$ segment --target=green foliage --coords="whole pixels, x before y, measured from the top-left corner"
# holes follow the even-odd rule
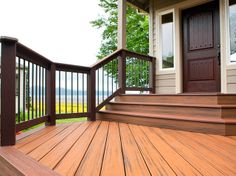
[[[99,60],[100,59],[103,58],[113,52],[117,49],[117,38],[118,16],[118,9],[117,0],[100,0],[100,2],[99,6],[102,7],[106,15],[102,16],[101,16],[97,19],[91,22],[93,26],[99,29],[103,29],[102,38],[102,40],[100,50],[97,56]],[[130,6],[127,6],[127,49],[131,51],[138,52],[136,53],[148,54],[149,50],[149,36],[148,29],[149,25],[148,20],[148,16],[138,13],[136,9]]]
[[[117,0],[100,0],[100,5],[106,14],[91,22],[93,26],[99,29],[103,30],[100,50],[96,57],[99,59],[101,59],[115,51],[117,48],[117,39],[118,17],[118,9]],[[143,54],[148,54],[149,50],[149,27],[148,16],[138,13],[136,9],[130,6],[127,6],[127,13],[126,17],[127,23],[127,36],[126,38],[127,42],[126,46],[128,50]],[[127,78],[126,85],[129,87],[148,87],[148,71],[147,64],[143,64],[135,59],[130,58],[126,60],[127,65],[126,66],[126,72]],[[108,63],[104,68],[109,75],[112,75],[116,82],[118,81],[117,68],[117,59],[112,63]]]

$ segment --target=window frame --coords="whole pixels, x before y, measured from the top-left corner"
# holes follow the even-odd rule
[[[236,67],[236,62],[232,62],[231,57],[231,53],[230,55],[231,51],[230,48],[231,46],[230,41],[231,43],[230,36],[230,7],[229,3],[230,5],[229,1],[231,0],[226,0],[226,13],[227,11],[226,16],[226,20],[227,26],[226,24],[227,30],[227,48],[226,46],[227,50],[227,65],[235,65]]]
[[[157,21],[158,36],[159,44],[157,44],[158,48],[157,47],[158,54],[157,52],[159,63],[159,70],[160,72],[171,71],[175,71],[176,67],[176,42],[175,35],[176,37],[175,20],[175,9],[168,9],[168,10],[158,13],[158,19],[157,17],[158,23]],[[163,68],[162,49],[163,48],[162,45],[162,16],[167,14],[172,13],[173,17],[173,67],[171,68]]]

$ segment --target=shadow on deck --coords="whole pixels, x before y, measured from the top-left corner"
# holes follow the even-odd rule
[[[23,136],[14,147],[0,147],[0,167],[3,174],[11,171],[15,175],[87,175],[111,175],[113,176],[132,175],[136,176],[157,175],[236,175],[236,140],[236,136],[227,137],[208,134],[204,134],[156,128],[122,123],[99,121],[94,122],[70,123],[49,127],[43,128],[27,136]]]

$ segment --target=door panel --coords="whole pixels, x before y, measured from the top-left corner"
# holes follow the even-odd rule
[[[220,64],[218,56],[219,50],[219,24],[219,1],[213,1],[213,2],[189,9],[182,11],[183,33],[183,44],[184,66],[184,92],[220,92]]]

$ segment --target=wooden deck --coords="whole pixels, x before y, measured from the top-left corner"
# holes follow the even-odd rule
[[[35,160],[45,167],[49,168],[61,175],[74,175],[93,176],[97,175],[114,176],[130,175],[134,176],[163,175],[211,175],[215,176],[220,175],[236,175],[236,136],[226,137],[214,135],[188,132],[164,129],[112,122],[97,121],[95,122],[89,122],[65,124],[54,127],[46,127],[18,141],[15,148],[34,160]]]

